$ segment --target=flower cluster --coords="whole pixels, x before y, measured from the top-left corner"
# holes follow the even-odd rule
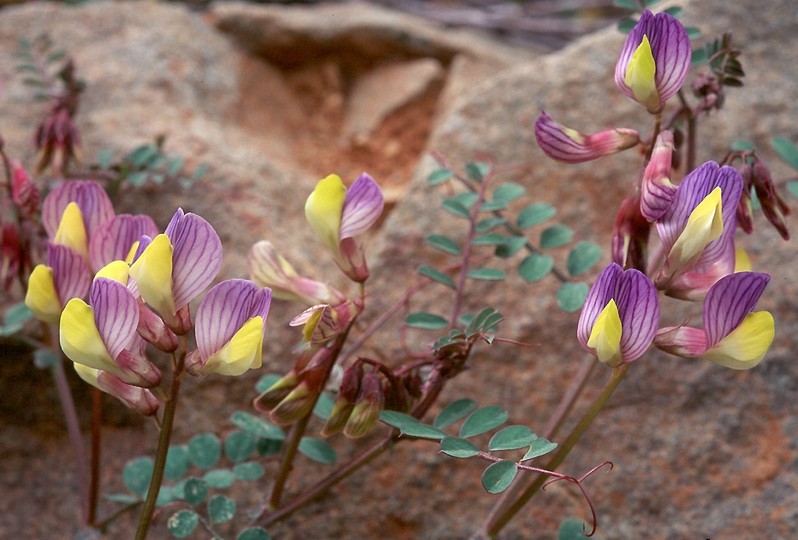
[[[642,144],[648,159],[637,191],[626,199],[617,214],[612,242],[612,263],[601,274],[590,291],[580,318],[577,335],[582,346],[596,355],[601,362],[614,367],[636,360],[653,345],[682,357],[701,357],[732,369],[749,369],[762,360],[774,337],[774,319],[768,312],[752,312],[770,277],[765,274],[751,272],[747,254],[735,247],[735,233],[737,226],[750,233],[750,201],[752,188],[765,200],[766,216],[786,239],[788,235],[783,217],[788,210],[774,189],[766,168],[757,160],[743,165],[743,174],[729,166],[709,161],[693,169],[678,183],[674,180],[675,136],[673,129],[660,129],[661,114],[667,102],[681,89],[690,67],[691,49],[687,32],[677,19],[666,13],[653,14],[646,9],[627,38],[615,68],[615,83],[621,91],[656,116],[656,140],[648,148],[633,129],[611,129],[589,136],[559,124],[543,112],[534,129],[540,147],[550,158],[573,163],[588,161]],[[703,330],[682,325],[659,328],[659,292],[680,299],[703,302]],[[651,230],[657,234],[649,251]]]
[[[37,319],[59,325],[61,347],[83,379],[146,415],[154,414],[160,405],[152,389],[161,383],[161,372],[147,356],[147,344],[171,354],[178,349],[179,339],[193,329],[198,349],[187,354],[182,368],[193,374],[239,375],[251,368],[260,368],[265,325],[271,299],[271,290],[246,280],[227,280],[216,285],[198,306],[195,326],[188,306],[215,280],[222,262],[222,243],[212,226],[200,216],[178,209],[162,234],[148,215],[116,215],[104,189],[93,181],[70,181],[55,187],[43,202],[42,221],[49,238],[45,263],[38,265],[31,274],[25,301]]]

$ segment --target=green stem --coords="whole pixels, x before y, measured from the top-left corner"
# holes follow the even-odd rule
[[[142,540],[146,538],[163,478],[177,404],[183,365],[183,358],[174,366],[168,401],[166,401],[152,476],[140,518],[136,535],[136,540]]]
[[[602,409],[628,371],[630,364],[624,364],[615,368],[609,381],[601,393],[545,466],[547,470],[554,471],[564,460]],[[548,478],[540,474],[531,485],[503,512],[496,515],[487,525],[485,529],[485,535],[489,538],[495,538],[502,529],[516,515],[544,484]]]

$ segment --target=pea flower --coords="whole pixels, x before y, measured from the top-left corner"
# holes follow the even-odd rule
[[[60,320],[60,345],[65,355],[76,364],[111,374],[125,384],[147,388],[159,385],[161,378],[159,370],[148,361],[144,353],[146,344],[136,331],[139,316],[138,301],[122,281],[127,280],[127,266],[124,262],[101,270],[92,282],[88,303],[79,298],[73,298],[67,303]],[[84,375],[90,373],[84,370]]]
[[[338,175],[330,175],[319,181],[316,187],[306,201],[305,210],[306,218],[317,236],[330,250],[342,271],[353,281],[364,282],[369,275],[362,247],[355,238],[368,230],[377,220],[381,214],[384,206],[383,194],[377,184],[368,174],[364,173],[347,189]]]
[[[769,275],[762,273],[740,272],[722,277],[711,287],[704,300],[702,317],[703,329],[681,326],[664,328],[659,331],[655,339],[656,346],[675,355],[691,358],[703,358],[722,366],[739,370],[749,369],[757,365],[764,357],[773,341],[775,333],[773,316],[767,311],[752,312],[770,279]]]
[[[208,286],[218,273],[222,259],[222,248],[220,239],[211,225],[198,215],[178,209],[173,216],[164,233],[158,235],[147,244],[131,265],[130,272],[144,301],[160,314],[169,327],[178,334],[185,334],[191,327],[187,304]]]
[[[733,272],[735,260],[734,236],[736,225],[736,212],[742,189],[742,178],[734,168],[726,166],[720,168],[716,162],[707,162],[693,171],[678,185],[672,203],[656,223],[656,227],[660,240],[652,265],[652,274],[658,287],[677,297],[684,298],[700,298],[718,278]]]
[[[115,216],[111,202],[103,188],[98,183],[91,181],[69,181],[61,184],[53,189],[45,198],[42,209],[42,221],[48,236],[53,242],[68,246],[89,261],[88,253],[90,239],[100,226]]]
[[[289,326],[303,326],[302,332],[304,341],[314,346],[321,346],[342,334],[363,309],[362,301],[357,299],[346,301],[334,306],[326,304],[321,304],[310,307],[290,321]]]
[[[608,129],[592,135],[588,135],[562,125],[553,120],[549,115],[542,111],[535,124],[535,133],[536,139],[542,151],[549,157],[556,160],[569,163],[579,163],[589,161],[633,147],[640,142],[639,134],[636,130],[623,128]]]
[[[247,261],[250,278],[260,286],[272,288],[274,298],[289,300],[298,300],[308,304],[336,303],[345,300],[341,293],[324,283],[299,275],[292,265],[277,251],[271,242],[263,240],[253,245],[248,254]]]
[[[658,327],[659,315],[659,305],[656,291],[653,284],[646,275],[635,269],[623,270],[617,263],[611,263],[601,273],[589,292],[578,323],[577,337],[584,348],[596,355],[601,362],[613,367],[632,362],[644,354],[652,343]]]
[[[101,390],[115,397],[131,408],[146,416],[154,415],[159,407],[159,401],[150,390],[125,383],[124,381],[108,372],[86,366],[75,362],[74,366],[77,373],[84,381]]]
[[[220,283],[211,289],[202,301],[197,311],[195,333],[198,348],[186,358],[186,367],[189,372],[200,375],[215,373],[223,375],[238,376],[250,369],[260,368],[262,364],[262,350],[267,317],[269,312],[272,294],[270,289],[259,287],[251,281],[239,279],[232,279]]]
[[[666,101],[678,92],[685,80],[691,63],[691,48],[689,38],[685,29],[677,19],[666,13],[653,14],[646,9],[635,26],[627,37],[616,66],[615,75],[616,84],[622,92],[642,105],[652,114],[660,113]]]

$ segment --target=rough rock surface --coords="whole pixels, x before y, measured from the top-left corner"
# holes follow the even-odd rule
[[[425,151],[439,151],[457,166],[476,157],[515,167],[501,177],[524,184],[535,199],[557,204],[559,220],[575,229],[577,236],[605,245],[613,214],[640,162],[631,152],[580,167],[549,162],[535,146],[532,125],[541,107],[565,124],[588,133],[616,125],[647,129],[647,115],[614,88],[611,71],[623,38],[612,29],[588,36],[562,51],[545,56],[492,45],[470,35],[454,35],[412,18],[364,5],[304,8],[252,6],[233,2],[219,3],[206,18],[175,5],[119,2],[70,7],[40,3],[0,11],[0,128],[9,152],[31,163],[29,137],[41,111],[14,77],[12,53],[17,39],[41,28],[72,55],[88,85],[78,122],[89,154],[107,146],[121,152],[163,133],[170,151],[213,166],[210,176],[188,193],[164,190],[125,198],[123,210],[145,207],[164,225],[178,204],[204,215],[219,231],[226,248],[224,276],[243,276],[243,256],[251,242],[268,236],[309,270],[319,253],[302,223],[303,197],[317,178],[334,170],[349,180],[365,168],[384,184],[395,207],[372,246],[381,246],[373,284],[398,291],[369,301],[384,306],[413,278],[420,254],[434,256],[422,243],[428,232],[460,233],[455,221],[437,210],[444,190],[427,188],[425,178],[434,166]],[[763,365],[743,374],[655,354],[634,366],[605,413],[564,466],[568,472],[581,472],[606,459],[616,463],[614,471],[597,475],[590,483],[605,538],[790,538],[797,516],[795,451],[798,446],[797,368],[792,357],[797,324],[794,249],[761,222],[754,242],[747,242],[757,267],[776,274],[761,303],[777,316],[777,340]],[[353,538],[468,538],[496,500],[484,494],[478,480],[482,464],[452,460],[435,454],[432,445],[401,444],[359,476],[273,530],[281,538]],[[76,498],[67,445],[48,378],[12,357],[0,370],[0,485],[0,537],[48,538],[57,530],[77,531]],[[555,307],[552,278],[539,284],[476,288],[474,307],[486,302],[512,317],[501,333],[537,344],[530,352],[498,344],[481,350],[472,367],[448,387],[443,402],[466,396],[509,407],[512,421],[542,428],[584,355],[573,338],[576,316],[563,314]],[[701,158],[720,158],[730,138],[750,138],[772,159],[766,137],[772,133],[798,141],[795,71],[798,16],[788,0],[725,2],[684,2],[686,23],[699,25],[708,36],[731,28],[745,52],[746,87],[730,93],[726,109],[702,125]],[[227,416],[248,404],[256,374],[234,381],[212,378],[186,383],[177,442],[201,430],[228,430]],[[583,501],[559,484],[537,498],[507,529],[505,538],[549,538],[565,515],[586,517]],[[145,452],[156,431],[117,408],[111,418],[104,461],[108,491],[122,490],[118,473],[125,460]],[[289,366],[285,325],[297,306],[277,305],[272,314],[267,358],[281,370]],[[393,74],[424,65],[423,80],[402,90],[399,101],[382,100],[383,92],[368,92]],[[123,520],[109,532],[112,538],[128,538],[132,520]],[[581,406],[595,394],[605,374],[599,368]],[[446,298],[434,290],[417,304],[435,306]],[[424,347],[424,335],[411,335],[413,347]]]

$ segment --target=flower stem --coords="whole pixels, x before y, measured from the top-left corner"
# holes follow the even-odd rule
[[[623,364],[614,369],[611,377],[604,389],[552,457],[546,464],[545,469],[553,471],[562,463],[609,399],[629,369],[630,364]],[[485,535],[489,538],[495,538],[498,534],[535,494],[543,485],[548,478],[543,475],[539,475],[508,508],[494,516],[485,526]]]
[[[170,386],[169,397],[165,404],[158,444],[152,476],[140,518],[136,535],[136,540],[142,540],[146,538],[163,478],[177,404],[183,366],[184,357],[182,356],[173,368],[173,375]]]
[[[89,494],[89,485],[90,479],[86,452],[81,433],[75,403],[65,373],[62,360],[60,354],[52,365],[51,369],[64,416],[71,445],[75,454],[75,460],[82,511],[85,523],[90,525]]]
[[[100,484],[101,436],[102,422],[103,392],[97,388],[92,388],[92,422],[91,427],[90,482],[88,498],[88,512],[87,523],[93,526],[97,518],[97,508],[99,496]]]

